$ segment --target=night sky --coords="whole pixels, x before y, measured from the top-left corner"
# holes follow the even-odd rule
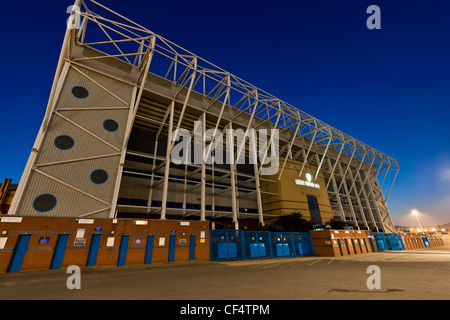
[[[103,0],[102,3],[162,36],[222,68],[331,125],[397,160],[401,169],[388,200],[388,204],[394,223],[414,226],[418,223],[411,214],[412,209],[419,210],[422,225],[450,223],[450,2],[444,0],[392,1],[371,0],[223,1],[185,1]],[[0,179],[11,178],[18,184],[44,115],[64,34],[68,16],[66,9],[72,1],[51,0],[43,2],[19,1],[3,3],[1,51],[2,80],[1,84]],[[371,4],[381,8],[381,29],[369,30],[365,23],[370,16],[366,11]]]

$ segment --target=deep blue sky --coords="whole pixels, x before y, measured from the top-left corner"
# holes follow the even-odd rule
[[[398,160],[401,169],[387,202],[395,224],[417,225],[409,211],[416,209],[422,213],[421,221],[423,225],[450,222],[450,2],[445,0],[392,1],[373,0],[221,1],[193,1],[102,0],[104,4],[192,52]],[[1,135],[0,179],[11,178],[18,183],[43,118],[65,29],[66,9],[71,1],[52,0],[47,2],[19,1],[3,3],[2,32],[1,69],[3,73],[1,89]],[[374,4],[381,8],[381,30],[367,30],[367,7]]]

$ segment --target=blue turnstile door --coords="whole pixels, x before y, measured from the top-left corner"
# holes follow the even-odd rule
[[[423,236],[421,237],[425,246],[426,247],[430,247],[430,244],[427,236]]]
[[[255,258],[255,257],[259,257],[258,247],[258,243],[251,243],[250,245],[249,243],[250,253],[250,257]]]
[[[125,265],[126,257],[128,246],[128,244],[129,236],[125,235],[123,235],[121,239],[121,241],[119,250],[119,254],[118,259],[117,266],[121,266]]]
[[[210,230],[210,260],[214,261],[217,260],[240,259],[244,257],[246,253],[245,253],[243,230]],[[250,251],[249,249],[247,255],[250,256]]]
[[[194,260],[195,258],[195,235],[191,235],[190,237],[189,244],[189,260]]]
[[[146,264],[150,264],[152,259],[152,254],[153,246],[154,236],[150,235],[151,236],[147,236],[147,242],[146,247],[145,258],[144,263]]]
[[[60,269],[61,267],[66,248],[68,240],[69,235],[67,234],[62,234],[58,236],[58,238],[57,243],[54,251],[50,267],[50,269]]]
[[[378,251],[387,250],[388,250],[388,245],[387,247],[386,241],[384,235],[385,234],[379,233],[374,233],[373,235],[375,239],[376,244]]]
[[[101,234],[93,234],[91,240],[91,244],[90,244],[88,256],[86,266],[95,266],[98,253],[99,246],[100,244]]]
[[[276,246],[276,256],[279,257],[286,257],[291,255],[289,244],[289,243],[284,242],[289,240],[283,239],[283,243],[277,243]]]
[[[172,262],[174,261],[175,249],[175,235],[171,235],[170,237],[169,244],[169,253],[168,262]]]
[[[282,243],[277,243],[276,246],[276,252],[278,257],[280,257],[284,256],[284,248]]]
[[[12,256],[9,267],[7,271],[10,272],[19,272],[21,268],[25,255],[27,250],[31,235],[20,235]]]
[[[283,243],[283,255],[286,256],[290,256],[290,251],[289,244],[287,243]]]
[[[228,258],[228,243],[219,243],[218,246],[218,258],[220,259],[224,259]]]
[[[249,243],[250,251],[250,257],[253,258],[258,258],[265,257],[267,253],[266,252],[265,243],[251,243],[250,245]]]
[[[266,252],[265,243],[258,243],[258,251],[259,257],[263,257],[266,256]]]
[[[298,244],[298,249],[299,255],[305,255],[305,253],[303,249],[303,244],[304,243],[300,242]]]
[[[237,257],[237,247],[236,243],[228,243],[228,258],[233,258]]]

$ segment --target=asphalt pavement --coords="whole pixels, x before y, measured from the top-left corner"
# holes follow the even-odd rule
[[[85,267],[80,269],[79,289],[69,289],[67,285],[68,279],[73,274],[64,269],[58,270],[34,271],[0,274],[0,299],[5,300],[56,300],[84,300],[101,299],[114,300],[118,299],[133,300],[330,300],[338,299],[349,300],[389,300],[393,299],[446,300],[450,299],[450,247],[434,247],[430,248],[401,251],[390,251],[339,257],[305,257],[219,262],[185,262],[115,267]],[[379,288],[368,288],[368,281],[373,284],[378,281]],[[370,272],[370,266],[377,266],[378,273]],[[376,275],[376,279],[368,279]]]

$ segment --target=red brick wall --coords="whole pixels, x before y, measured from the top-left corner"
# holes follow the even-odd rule
[[[422,238],[422,233],[413,233],[407,232],[405,233],[400,233],[404,243],[406,249],[410,249],[425,248]],[[445,233],[435,233],[431,234],[426,234],[427,237],[431,246],[446,246],[450,245],[450,236]]]
[[[368,237],[367,231],[345,230],[326,230],[322,231],[311,231],[314,248],[315,256],[341,256],[341,250],[343,255],[349,255],[372,252],[372,247],[376,250],[375,242],[372,236]],[[369,244],[372,243],[372,246]]]
[[[0,272],[6,272],[19,236],[23,234],[30,234],[31,238],[20,270],[36,270],[49,269],[59,234],[69,234],[68,240],[61,268],[65,268],[71,265],[76,265],[80,267],[86,266],[92,234],[102,234],[96,262],[96,266],[113,266],[117,264],[122,235],[128,235],[129,239],[125,265],[144,264],[145,255],[148,235],[153,235],[152,263],[168,262],[169,246],[169,239],[171,235],[175,235],[175,250],[174,261],[189,261],[189,253],[190,236],[195,235],[195,260],[209,260],[209,222],[189,221],[189,226],[181,225],[175,220],[146,220],[148,225],[138,225],[134,219],[115,219],[116,223],[111,219],[94,219],[92,224],[81,224],[76,218],[22,217],[20,222],[6,222],[4,221],[20,217],[2,216],[0,223],[0,238],[7,238],[5,246],[0,252]],[[78,229],[85,229],[84,237],[85,242],[80,245],[75,245],[76,234]],[[109,237],[114,237],[114,245],[107,248],[107,241]],[[44,237],[48,237],[48,243],[39,245],[39,240]],[[159,246],[159,238],[165,238],[164,246]],[[201,239],[201,234],[204,230],[205,239]]]

